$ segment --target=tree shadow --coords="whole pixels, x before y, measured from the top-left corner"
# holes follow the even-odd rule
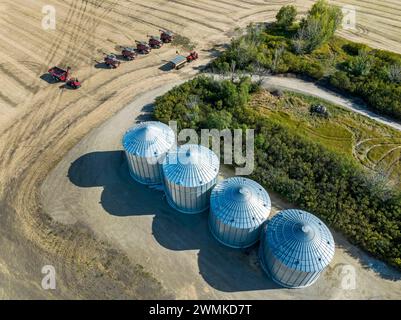
[[[138,123],[146,121],[154,121],[155,119],[153,115],[154,104],[152,103],[148,104],[147,104],[142,107],[141,112],[135,119],[137,123]]]
[[[343,249],[349,255],[358,261],[365,270],[371,270],[383,279],[393,281],[397,281],[401,280],[401,273],[395,268],[380,260],[371,256],[371,255],[365,252],[354,245],[350,244],[348,240],[346,240],[344,236],[336,232],[333,234],[336,245]]]
[[[82,188],[103,187],[100,202],[103,208],[108,214],[119,217],[132,217],[144,215],[153,215],[152,233],[157,242],[166,249],[175,251],[192,250],[199,250],[198,257],[199,272],[207,283],[214,288],[221,291],[230,292],[276,289],[280,288],[264,274],[258,264],[257,247],[246,250],[236,250],[225,247],[215,240],[209,231],[208,224],[208,214],[188,215],[177,212],[168,205],[163,192],[159,192],[136,182],[130,177],[127,162],[123,151],[106,151],[104,152],[94,152],[83,155],[72,163],[68,172],[68,177],[73,184]]]
[[[146,113],[150,116],[152,116],[152,113],[154,109],[155,104],[153,103],[147,103],[149,104],[145,104],[142,108],[141,111]]]
[[[208,57],[213,59],[219,57],[224,51],[228,49],[228,46],[224,45],[215,45],[215,46],[209,49],[204,49],[200,50],[203,52],[207,52],[208,53]]]

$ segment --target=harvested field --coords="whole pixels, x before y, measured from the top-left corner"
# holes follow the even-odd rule
[[[118,270],[117,266],[125,264],[127,257],[105,242],[99,243],[91,230],[85,225],[66,226],[49,218],[43,211],[39,196],[39,187],[49,172],[82,137],[125,106],[139,94],[165,84],[190,77],[215,54],[211,47],[227,42],[235,28],[244,26],[252,21],[266,21],[273,18],[281,5],[295,2],[301,8],[308,8],[313,1],[281,1],[267,2],[260,0],[246,1],[200,0],[178,1],[156,0],[143,1],[113,0],[3,0],[0,4],[0,75],[1,79],[0,100],[0,246],[7,249],[0,252],[0,297],[9,298],[148,297],[157,292],[163,297],[171,297],[170,293],[160,289],[161,284],[138,265],[137,268],[129,268],[130,282],[117,281],[126,270]],[[201,56],[199,62],[179,72],[166,72],[160,67],[174,55],[177,49],[170,45],[132,62],[124,62],[118,70],[107,70],[95,67],[103,57],[103,52],[116,52],[116,46],[133,45],[134,40],[146,39],[146,35],[157,33],[159,28],[166,28],[180,33],[198,44],[197,48]],[[360,6],[357,32],[344,31],[340,33],[356,41],[364,41],[374,46],[401,52],[401,22],[397,1],[375,1],[334,1],[341,4],[352,3]],[[63,89],[57,84],[49,84],[43,74],[53,65],[72,66],[73,74],[83,81],[83,87],[78,91]],[[41,266],[51,264],[64,271],[58,274],[57,291],[45,291],[40,288]],[[57,30],[44,31],[41,26],[43,5],[52,5],[56,8]]]

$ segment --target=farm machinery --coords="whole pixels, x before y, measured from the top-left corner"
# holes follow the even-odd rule
[[[310,113],[313,114],[317,115],[321,117],[328,118],[330,117],[330,113],[326,107],[318,104],[319,105],[312,105],[310,108]]]
[[[149,36],[149,43],[148,41],[149,46],[153,49],[160,49],[162,47],[163,43],[163,42],[160,37],[153,36]]]
[[[110,68],[115,68],[119,67],[121,63],[114,54],[108,54],[110,55],[106,55],[106,57],[104,59],[104,63]]]
[[[187,62],[190,63],[193,61],[197,60],[199,57],[198,53],[195,51],[191,51],[189,55],[186,58]]]
[[[174,36],[173,32],[165,30],[160,30],[161,34],[160,38],[163,43],[171,43],[173,41],[174,37]]]
[[[122,49],[122,55],[125,59],[130,60],[130,61],[135,59],[138,55],[136,51],[136,49],[130,47],[126,47]]]
[[[67,80],[66,85],[67,86],[73,89],[79,89],[81,86],[81,82],[77,79],[79,78],[69,78],[71,79]]]
[[[59,82],[66,82],[69,78],[71,69],[72,68],[68,67],[65,69],[60,68],[56,66],[48,70],[48,72],[52,77],[54,81]]]
[[[67,86],[73,89],[77,89],[81,87],[81,82],[76,78],[72,78],[70,77],[71,73],[71,69],[72,68],[68,67],[65,69],[56,66],[51,68],[48,71],[49,73],[52,77],[54,81],[59,82],[65,82]]]
[[[152,48],[151,48],[149,44],[143,41],[136,41],[137,47],[137,51],[141,54],[148,54],[150,53]]]
[[[170,62],[170,63],[174,69],[178,70],[185,66],[185,64],[190,63],[193,61],[197,60],[199,57],[198,53],[195,51],[191,51],[188,56],[178,55],[173,59]]]

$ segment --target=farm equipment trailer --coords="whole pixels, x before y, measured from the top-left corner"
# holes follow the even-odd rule
[[[170,62],[170,63],[174,69],[178,70],[184,67],[187,63],[191,63],[193,61],[197,60],[199,57],[197,52],[195,51],[191,51],[188,56],[178,55],[173,59]]]

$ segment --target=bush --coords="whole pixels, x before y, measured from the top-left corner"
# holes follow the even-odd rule
[[[279,11],[276,16],[277,22],[276,22],[278,26],[282,28],[287,29],[292,26],[295,21],[297,14],[297,10],[294,6],[290,5],[286,6],[283,6]]]
[[[345,63],[345,67],[347,68],[348,72],[355,76],[367,76],[370,72],[373,63],[372,59],[367,52],[368,51],[360,51],[358,55],[354,57],[350,57]]]
[[[207,121],[205,122],[205,126],[210,129],[216,129],[221,130],[229,128],[232,126],[232,114],[225,110],[221,110],[223,111],[214,112],[210,113],[207,118]]]
[[[341,71],[337,71],[332,75],[330,76],[329,80],[331,85],[335,87],[346,91],[350,91],[353,92],[354,90],[354,88],[351,81],[346,72]]]
[[[294,46],[297,53],[309,53],[318,48],[323,44],[328,42],[334,35],[336,31],[340,26],[343,16],[341,9],[337,6],[331,5],[325,0],[318,0],[312,7],[308,13],[307,17],[302,22],[295,39],[294,40]]]

